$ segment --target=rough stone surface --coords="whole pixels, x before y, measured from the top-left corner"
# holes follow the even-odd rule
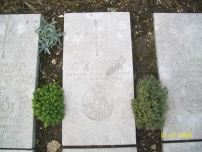
[[[63,149],[63,152],[137,152],[137,148],[136,147],[133,147],[129,148],[97,148],[93,149],[95,148],[91,149],[90,148],[88,149]]]
[[[57,151],[60,147],[61,145],[58,141],[54,140],[50,142],[49,142],[47,146],[47,151],[50,152],[57,152]]]
[[[182,143],[163,143],[162,146],[163,152],[201,152],[202,150],[202,142],[184,142]]]
[[[40,15],[34,14],[36,15],[0,15],[0,148],[31,148],[35,147],[34,126],[35,126],[32,111],[32,94],[35,90],[37,77],[38,43],[38,34],[34,32],[40,26]]]
[[[62,141],[64,146],[83,145],[117,145],[136,144],[135,120],[132,112],[131,99],[134,98],[133,83],[133,69],[131,41],[130,20],[129,13],[74,13],[70,14],[65,14],[64,21],[64,30],[65,34],[64,39],[63,68],[63,86],[65,94],[65,101],[66,106],[65,111],[65,117],[62,124],[63,133],[62,134]]]
[[[163,14],[154,14],[154,22],[156,45],[159,77],[163,84],[163,85],[168,87],[169,92],[169,96],[167,101],[169,105],[169,110],[166,115],[166,121],[165,126],[163,129],[163,140],[177,140],[198,139],[202,139],[202,132],[201,128],[202,124],[202,60],[202,14],[172,14],[174,13],[167,14],[161,13]]]
[[[151,144],[151,149],[156,150],[156,145],[154,143],[152,146]]]

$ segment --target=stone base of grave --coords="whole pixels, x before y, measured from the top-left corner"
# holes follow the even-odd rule
[[[202,150],[202,142],[183,142],[179,143],[162,143],[162,150],[163,148],[162,152],[201,152]]]
[[[137,148],[135,147],[132,147],[128,148],[94,148],[80,149],[63,149],[63,152],[137,152]]]
[[[0,152],[37,152],[34,150],[1,150],[0,148]]]

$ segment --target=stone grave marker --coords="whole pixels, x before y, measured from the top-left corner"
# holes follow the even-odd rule
[[[136,136],[134,115],[133,114],[131,104],[131,99],[134,98],[132,50],[131,41],[130,18],[129,13],[117,13],[69,13],[64,15],[64,30],[65,34],[64,39],[63,66],[63,85],[65,97],[65,101],[66,106],[65,111],[65,117],[62,124],[62,142],[63,146],[74,146],[97,145],[119,145],[136,144]]]
[[[63,149],[63,152],[137,152],[137,151],[136,147],[126,147],[128,148],[124,147],[126,148],[95,148],[81,149]]]
[[[202,150],[202,142],[183,142],[179,143],[163,143],[162,146],[162,151],[165,152],[201,152]]]
[[[32,110],[32,100],[33,96],[32,94],[34,91],[36,86],[38,66],[38,35],[35,31],[40,25],[40,17],[42,16],[37,14],[33,15],[27,15],[24,14],[20,15],[0,15],[0,148],[10,148],[27,149],[31,149],[35,147],[35,143],[34,120]]]
[[[155,34],[157,57],[159,77],[164,86],[167,86],[169,91],[169,96],[167,101],[170,108],[166,115],[166,121],[165,126],[163,129],[163,140],[177,140],[198,139],[202,139],[202,128],[201,130],[202,122],[202,25],[202,14],[190,14],[186,13],[178,14],[172,13],[168,14],[164,13],[154,13],[154,22]]]

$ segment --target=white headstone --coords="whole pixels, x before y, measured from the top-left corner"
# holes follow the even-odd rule
[[[202,142],[183,142],[181,143],[163,143],[162,146],[162,152],[201,152],[202,150]]]
[[[130,18],[129,13],[72,13],[70,14],[65,14],[64,21],[64,30],[65,34],[64,39],[63,68],[63,86],[65,94],[65,101],[66,106],[65,111],[65,117],[62,124],[62,144],[66,146],[81,145],[117,145],[136,144],[135,120],[132,112],[131,99],[134,98],[133,83],[133,73],[132,50],[131,41]]]
[[[163,140],[177,140],[198,139],[202,139],[202,128],[201,130],[202,122],[202,14],[185,14],[187,13],[179,14],[172,13],[168,14],[164,13],[160,14],[156,13],[154,16],[154,22],[155,34],[157,57],[159,77],[163,84],[168,87],[169,92],[169,96],[167,101],[170,108],[166,115],[166,121],[165,126],[163,129]]]
[[[94,148],[80,149],[63,149],[63,152],[137,152],[137,148],[136,147],[132,147],[128,148],[124,147],[126,148]]]
[[[40,25],[40,15],[28,15],[22,14],[24,15],[0,15],[0,148],[31,148],[35,147],[35,141],[34,122],[32,110],[32,100],[33,96],[32,94],[35,90],[37,78],[38,43],[38,35],[35,31]]]

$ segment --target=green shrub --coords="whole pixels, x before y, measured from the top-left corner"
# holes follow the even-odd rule
[[[36,29],[36,33],[38,33],[39,37],[39,53],[43,51],[45,52],[43,53],[46,53],[51,54],[50,49],[51,48],[57,44],[57,41],[60,45],[61,44],[60,39],[60,37],[64,35],[65,34],[61,32],[60,29],[58,30],[55,29],[55,25],[57,22],[53,20],[52,21],[51,23],[46,23],[48,22],[44,19],[43,15],[41,19],[41,24],[39,28]]]
[[[162,87],[162,86],[159,80],[157,80],[152,76],[148,76],[144,78],[139,80],[137,86],[136,90],[137,92],[137,98],[132,100],[132,105],[135,116],[136,125],[138,129],[143,129],[143,128],[147,130],[161,129],[164,125],[165,121],[165,114],[168,109],[166,102],[168,94],[168,91],[166,87]]]
[[[53,125],[54,126],[61,122],[64,116],[64,105],[63,101],[64,99],[63,90],[60,86],[55,83],[47,85],[46,85],[41,88],[37,88],[33,94],[34,96],[32,101],[34,114],[38,119],[44,122],[44,126],[45,128],[49,126],[49,125]]]

